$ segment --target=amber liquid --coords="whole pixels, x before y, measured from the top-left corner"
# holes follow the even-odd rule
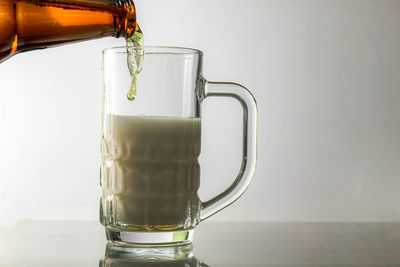
[[[54,46],[73,42],[110,36],[118,37],[122,36],[129,39],[139,28],[136,22],[136,11],[133,2],[123,1],[89,0],[48,0],[44,1],[36,0],[0,0],[0,62],[1,62],[18,52]]]

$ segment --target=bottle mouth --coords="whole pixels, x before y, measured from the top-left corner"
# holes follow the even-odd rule
[[[117,30],[116,37],[120,37],[122,36],[126,38],[130,38],[135,32],[142,32],[137,22],[136,13],[136,9],[133,0],[116,0],[115,3],[116,6],[119,11],[115,19],[115,25],[117,26]]]
[[[140,53],[144,52],[144,54],[167,54],[188,55],[197,55],[201,57],[204,53],[202,51],[197,49],[184,47],[164,46],[146,46],[142,47],[130,46],[119,46],[115,47],[112,47],[104,49],[102,53],[104,54],[113,53],[127,53],[127,48],[134,48],[134,49],[136,53]]]
[[[125,24],[123,28],[118,37],[122,36],[121,35],[125,37],[125,38],[129,38],[133,36],[136,32],[141,33],[143,33],[142,32],[138,23],[135,21],[133,26],[129,27],[127,24],[127,22],[125,22]]]

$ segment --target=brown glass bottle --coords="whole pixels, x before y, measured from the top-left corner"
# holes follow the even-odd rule
[[[110,36],[119,37],[119,36],[130,37],[135,31],[139,31],[139,27],[136,21],[136,11],[132,0],[22,0],[0,0],[0,62],[19,52],[50,47],[68,43]]]

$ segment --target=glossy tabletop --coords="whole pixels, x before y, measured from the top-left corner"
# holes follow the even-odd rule
[[[18,223],[14,228],[0,228],[0,266],[100,266],[173,266],[189,267],[194,266],[227,266],[231,267],[240,266],[400,266],[400,223],[255,223],[221,222],[205,222],[199,225],[195,232],[193,247],[193,257],[178,260],[158,261],[154,259],[142,261],[128,259],[118,260],[111,260],[105,257],[106,242],[103,227],[96,222],[40,221],[34,221],[27,220]]]

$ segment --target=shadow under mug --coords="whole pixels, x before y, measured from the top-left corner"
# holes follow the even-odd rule
[[[144,53],[144,63],[143,68],[137,79],[137,95],[135,101],[129,101],[127,95],[132,79],[127,66],[127,46],[104,49],[102,63],[103,77],[101,155],[100,182],[102,189],[100,205],[100,221],[105,227],[108,241],[121,245],[177,245],[191,242],[193,237],[193,229],[202,221],[229,205],[241,196],[251,181],[256,165],[257,109],[255,100],[251,93],[241,85],[233,83],[209,82],[202,77],[202,52],[196,49],[168,47],[147,47],[137,53]],[[200,185],[200,166],[198,162],[201,140],[201,103],[208,97],[229,97],[238,100],[243,109],[243,130],[242,163],[239,173],[230,187],[216,197],[204,202],[200,200],[197,193]]]

